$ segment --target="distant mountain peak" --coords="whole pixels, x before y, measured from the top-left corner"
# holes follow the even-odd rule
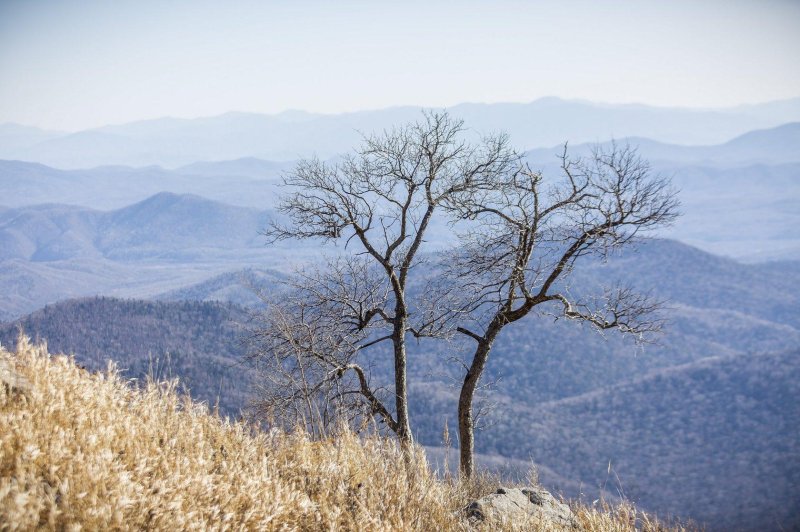
[[[249,156],[230,160],[216,161],[200,161],[176,168],[176,171],[183,174],[206,176],[241,176],[260,179],[268,177],[274,176],[277,171],[293,163],[271,161],[255,157]]]
[[[224,205],[224,204],[202,197],[196,194],[167,192],[166,191],[157,193],[143,200],[128,207],[131,209],[137,209],[146,207],[165,208],[179,204],[213,205],[215,204]]]

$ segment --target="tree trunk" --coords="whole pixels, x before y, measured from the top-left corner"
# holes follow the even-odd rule
[[[394,357],[395,383],[395,401],[397,428],[397,436],[404,449],[409,448],[413,441],[409,418],[408,407],[407,374],[407,359],[405,345],[405,330],[407,326],[405,317],[401,315],[396,318],[393,333]]]
[[[482,342],[478,345],[471,365],[465,377],[460,393],[458,405],[460,468],[462,475],[466,478],[471,478],[474,472],[474,421],[472,417],[474,394],[488,358],[490,347]]]
[[[474,472],[474,465],[473,461],[474,451],[474,425],[472,417],[472,401],[477,379],[473,373],[468,372],[465,378],[460,394],[458,408],[459,445],[460,459],[460,470],[463,477],[470,479]]]
[[[466,478],[471,478],[474,472],[474,430],[473,407],[474,395],[487,362],[494,341],[505,323],[501,317],[496,317],[490,324],[483,337],[479,340],[470,366],[464,379],[459,398],[458,407],[460,466],[461,474]]]

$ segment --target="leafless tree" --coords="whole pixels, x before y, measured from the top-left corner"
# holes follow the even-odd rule
[[[370,347],[371,324],[353,323],[352,316],[360,316],[364,309],[379,308],[385,304],[386,293],[369,270],[369,263],[356,257],[348,256],[332,259],[322,268],[301,272],[286,282],[285,289],[275,297],[265,299],[270,304],[253,329],[251,357],[261,376],[258,398],[254,404],[261,417],[283,426],[302,426],[315,437],[326,437],[332,424],[343,419],[350,422],[364,422],[373,415],[377,415],[395,431],[394,419],[378,397],[381,392],[370,385],[369,372],[356,362],[359,350]]]
[[[667,179],[657,176],[630,146],[597,149],[589,158],[570,159],[565,148],[561,158],[561,176],[551,181],[521,162],[503,134],[467,143],[463,123],[444,114],[430,113],[422,121],[366,138],[357,152],[332,165],[314,159],[300,162],[284,181],[289,190],[280,206],[291,222],[285,226],[273,225],[267,233],[273,239],[315,239],[344,242],[344,252],[321,268],[299,274],[288,291],[269,308],[266,325],[259,330],[257,358],[271,365],[273,377],[265,385],[265,404],[272,407],[272,413],[323,430],[332,419],[344,415],[351,420],[379,419],[407,446],[412,440],[408,411],[406,338],[441,337],[455,330],[476,343],[465,374],[458,402],[461,470],[468,477],[474,472],[474,398],[494,343],[504,327],[532,313],[549,313],[590,324],[601,330],[617,329],[642,341],[662,326],[653,314],[659,304],[625,286],[609,287],[597,294],[573,293],[565,281],[576,266],[590,255],[603,255],[632,243],[645,231],[671,223],[679,205]],[[448,255],[442,278],[432,280],[432,286],[409,295],[409,281],[436,212],[449,215],[462,244]],[[390,389],[377,388],[370,378],[368,354],[384,344],[391,345],[394,383]],[[394,406],[385,400],[386,393],[394,395]]]
[[[298,417],[317,425],[327,417],[329,405],[343,405],[356,399],[365,412],[382,420],[406,447],[412,440],[408,410],[406,337],[436,337],[446,330],[446,321],[453,316],[439,301],[427,301],[423,294],[410,301],[407,289],[413,267],[420,262],[420,252],[435,214],[456,195],[480,198],[480,191],[489,189],[520,164],[518,156],[509,148],[506,136],[492,136],[469,142],[462,122],[442,113],[425,113],[422,121],[365,138],[362,146],[353,154],[334,164],[315,159],[302,161],[284,180],[288,190],[279,209],[289,217],[290,224],[273,226],[266,232],[271,239],[316,239],[345,242],[345,253],[322,269],[299,277],[290,295],[271,308],[271,321],[261,334],[261,360],[268,356],[284,373],[283,385],[272,387]],[[392,346],[394,409],[386,405],[371,384],[368,373],[359,363],[370,350],[386,342]]]
[[[559,316],[588,323],[601,330],[613,329],[632,334],[641,342],[662,325],[653,312],[659,304],[627,287],[611,287],[596,295],[572,295],[565,280],[577,265],[590,255],[607,255],[611,250],[631,244],[645,231],[671,223],[677,215],[678,202],[668,180],[655,174],[631,147],[613,145],[607,150],[596,148],[590,157],[571,160],[565,148],[561,158],[561,177],[551,181],[524,164],[512,172],[498,175],[494,186],[460,191],[447,198],[446,209],[458,220],[463,244],[459,252],[448,257],[448,279],[460,286],[463,299],[457,311],[472,315],[456,330],[474,341],[475,347],[461,387],[458,406],[461,473],[468,477],[473,474],[474,434],[473,403],[476,389],[487,364],[492,347],[503,328],[535,312],[554,312]]]

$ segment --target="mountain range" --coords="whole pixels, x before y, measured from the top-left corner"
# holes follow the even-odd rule
[[[319,255],[314,245],[280,244],[267,248],[266,239],[261,233],[276,216],[274,211],[232,206],[191,195],[180,195],[164,192],[123,208],[107,211],[57,204],[48,204],[17,208],[0,208],[0,291],[6,296],[0,300],[0,319],[9,319],[58,300],[85,295],[105,295],[150,297],[204,281],[213,276],[246,266],[285,269]]]
[[[770,129],[749,132],[724,144],[712,146],[691,146],[669,145],[646,139],[619,139],[636,147],[644,158],[650,161],[655,171],[670,177],[680,196],[683,214],[674,227],[663,231],[660,236],[677,239],[713,252],[752,262],[770,260],[800,258],[800,178],[800,122]],[[275,208],[281,191],[280,175],[294,167],[292,162],[281,163],[251,158],[195,163],[171,170],[156,166],[136,168],[118,166],[64,171],[36,163],[0,160],[0,205],[7,207],[26,207],[44,203],[58,203],[107,210],[121,209],[164,191],[180,194],[193,194],[224,203],[261,210]],[[560,173],[557,155],[564,147],[532,150],[525,155],[532,167],[543,170],[547,176]],[[590,144],[569,145],[569,153],[575,156],[586,155],[596,145]]]
[[[274,167],[268,162],[249,160],[193,165],[192,170],[205,174],[200,177],[159,168],[101,168],[85,171],[61,171],[34,163],[0,161],[0,186],[6,206],[0,208],[0,288],[7,296],[0,304],[0,318],[9,319],[59,299],[96,294],[149,297],[183,288],[242,267],[271,268],[281,271],[319,253],[315,245],[286,244],[268,248],[262,232],[278,215],[274,210],[279,190],[274,178],[259,179],[231,174]],[[756,165],[733,168],[707,166],[663,165],[659,171],[671,175],[682,203],[683,214],[674,227],[661,233],[712,251],[751,261],[800,259],[800,179],[800,163],[774,165]],[[261,207],[232,205],[193,194],[162,192],[139,199],[157,189],[206,193],[234,199]],[[109,205],[137,197],[133,204],[101,210],[87,206],[51,203],[64,195],[84,205]],[[448,234],[444,224],[436,222],[430,241],[447,245]],[[31,205],[25,203],[36,200],[46,203]]]
[[[66,171],[35,163],[0,160],[0,188],[3,192],[1,205],[8,207],[21,207],[47,203],[59,203],[105,210],[122,208],[162,192],[199,195],[210,199],[241,206],[262,209],[273,207],[279,192],[278,181],[281,165],[267,161],[247,159],[212,163],[198,163],[176,170],[168,170],[155,166],[136,168],[120,166],[111,166]]]
[[[330,115],[314,114],[296,111],[270,115],[231,113],[208,118],[186,119],[166,118],[109,126],[65,134],[37,130],[12,124],[0,125],[0,158],[37,162],[60,168],[81,168],[108,165],[148,166],[154,164],[173,168],[205,160],[212,161],[253,157],[277,161],[292,160],[314,154],[327,158],[347,151],[358,142],[361,132],[381,131],[395,124],[418,119],[420,107],[397,107],[387,109]],[[545,97],[530,103],[462,104],[448,109],[454,116],[461,117],[477,132],[506,131],[521,150],[565,143],[597,142],[610,138],[643,137],[662,142],[693,144],[719,144],[749,131],[800,121],[800,99],[717,110],[660,108],[641,105],[612,105]]]
[[[201,255],[211,249],[223,249],[228,250],[260,247],[258,229],[265,229],[274,216],[271,212],[227,205],[191,195],[179,195],[163,192],[140,202],[121,209],[103,212],[81,207],[53,204],[0,211],[0,260],[20,259],[36,262],[48,262],[71,259],[102,258],[114,260],[128,260],[155,257],[188,262],[192,256]]]
[[[648,138],[631,136],[618,138],[615,142],[635,146],[643,157],[656,167],[684,165],[710,166],[724,169],[761,164],[777,165],[800,162],[800,122],[791,122],[772,128],[749,131],[720,144],[710,145],[685,145],[664,143]],[[532,163],[551,160],[554,154],[559,154],[563,151],[564,142],[551,148],[540,148],[527,151],[526,156]],[[570,143],[568,152],[574,155],[588,155],[598,142],[578,144]],[[607,149],[610,143],[598,143]]]

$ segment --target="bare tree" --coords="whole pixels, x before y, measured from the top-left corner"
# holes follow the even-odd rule
[[[286,226],[273,225],[267,233],[273,239],[316,239],[345,242],[345,251],[354,252],[331,262],[325,269],[300,277],[293,293],[272,309],[274,315],[262,338],[264,349],[288,376],[283,387],[272,387],[293,406],[293,413],[318,424],[329,412],[319,404],[340,404],[355,397],[367,413],[383,421],[405,446],[412,442],[408,410],[406,336],[434,337],[445,331],[445,322],[451,315],[439,303],[420,297],[410,301],[407,289],[412,268],[419,263],[420,252],[436,211],[458,194],[476,197],[518,166],[519,157],[509,148],[506,136],[485,137],[476,142],[468,142],[462,121],[452,119],[445,113],[425,113],[423,121],[365,138],[362,147],[340,162],[330,164],[314,159],[300,162],[284,181],[289,190],[279,207],[292,221]],[[387,406],[370,384],[368,372],[357,361],[373,348],[386,342],[392,344],[394,409]],[[322,397],[321,403],[308,400],[312,397]]]
[[[641,342],[660,328],[661,322],[652,314],[659,304],[627,287],[606,288],[601,294],[573,296],[564,281],[579,262],[589,255],[606,255],[613,249],[631,244],[644,231],[671,223],[677,214],[678,202],[668,180],[653,173],[632,147],[612,145],[609,150],[596,149],[589,158],[570,160],[565,149],[561,157],[562,177],[551,182],[525,164],[516,170],[499,176],[493,187],[465,190],[448,197],[446,208],[459,220],[466,221],[469,229],[463,230],[461,251],[448,259],[449,278],[459,285],[464,298],[458,310],[472,315],[471,323],[464,322],[457,330],[476,343],[462,384],[458,404],[461,472],[468,477],[473,474],[474,434],[473,399],[493,345],[503,328],[538,310],[553,312],[566,318],[586,322],[601,330],[613,329],[632,334]]]
[[[333,423],[344,419],[351,422],[366,422],[369,417],[376,416],[392,430],[397,431],[396,421],[380,399],[382,390],[372,387],[369,378],[370,371],[356,362],[359,352],[383,342],[384,336],[374,337],[373,331],[380,329],[379,321],[364,320],[364,314],[371,309],[382,309],[386,304],[388,295],[381,278],[363,257],[341,256],[330,260],[322,266],[309,271],[302,271],[285,282],[285,289],[275,296],[265,298],[269,306],[253,330],[251,356],[263,379],[259,386],[259,397],[255,404],[262,417],[284,426],[303,426],[314,436],[325,436]]]
[[[257,358],[270,364],[273,377],[265,385],[265,398],[273,413],[323,430],[333,418],[345,416],[352,421],[379,419],[407,447],[412,441],[408,409],[406,337],[443,337],[455,330],[476,343],[459,395],[458,414],[462,473],[470,477],[474,468],[474,399],[493,345],[504,327],[532,313],[550,313],[591,324],[600,330],[617,329],[642,341],[662,326],[653,313],[659,304],[625,286],[609,287],[597,294],[573,293],[565,282],[577,264],[590,255],[602,255],[635,242],[642,232],[670,223],[675,217],[678,203],[667,179],[653,174],[647,164],[628,146],[594,151],[590,157],[571,160],[564,149],[560,177],[552,182],[523,163],[502,134],[467,143],[462,122],[436,113],[425,115],[423,121],[367,138],[355,153],[332,165],[314,159],[302,162],[284,179],[289,191],[280,206],[291,222],[286,226],[273,225],[267,234],[273,239],[315,239],[344,242],[344,252],[320,269],[301,273],[283,296],[270,307],[266,325],[259,330]],[[432,288],[408,293],[411,270],[421,262],[420,253],[437,210],[449,214],[462,245],[447,256],[444,278],[432,280]],[[390,389],[377,388],[370,379],[369,354],[386,343],[391,346],[394,383]],[[394,406],[384,399],[392,393]]]

